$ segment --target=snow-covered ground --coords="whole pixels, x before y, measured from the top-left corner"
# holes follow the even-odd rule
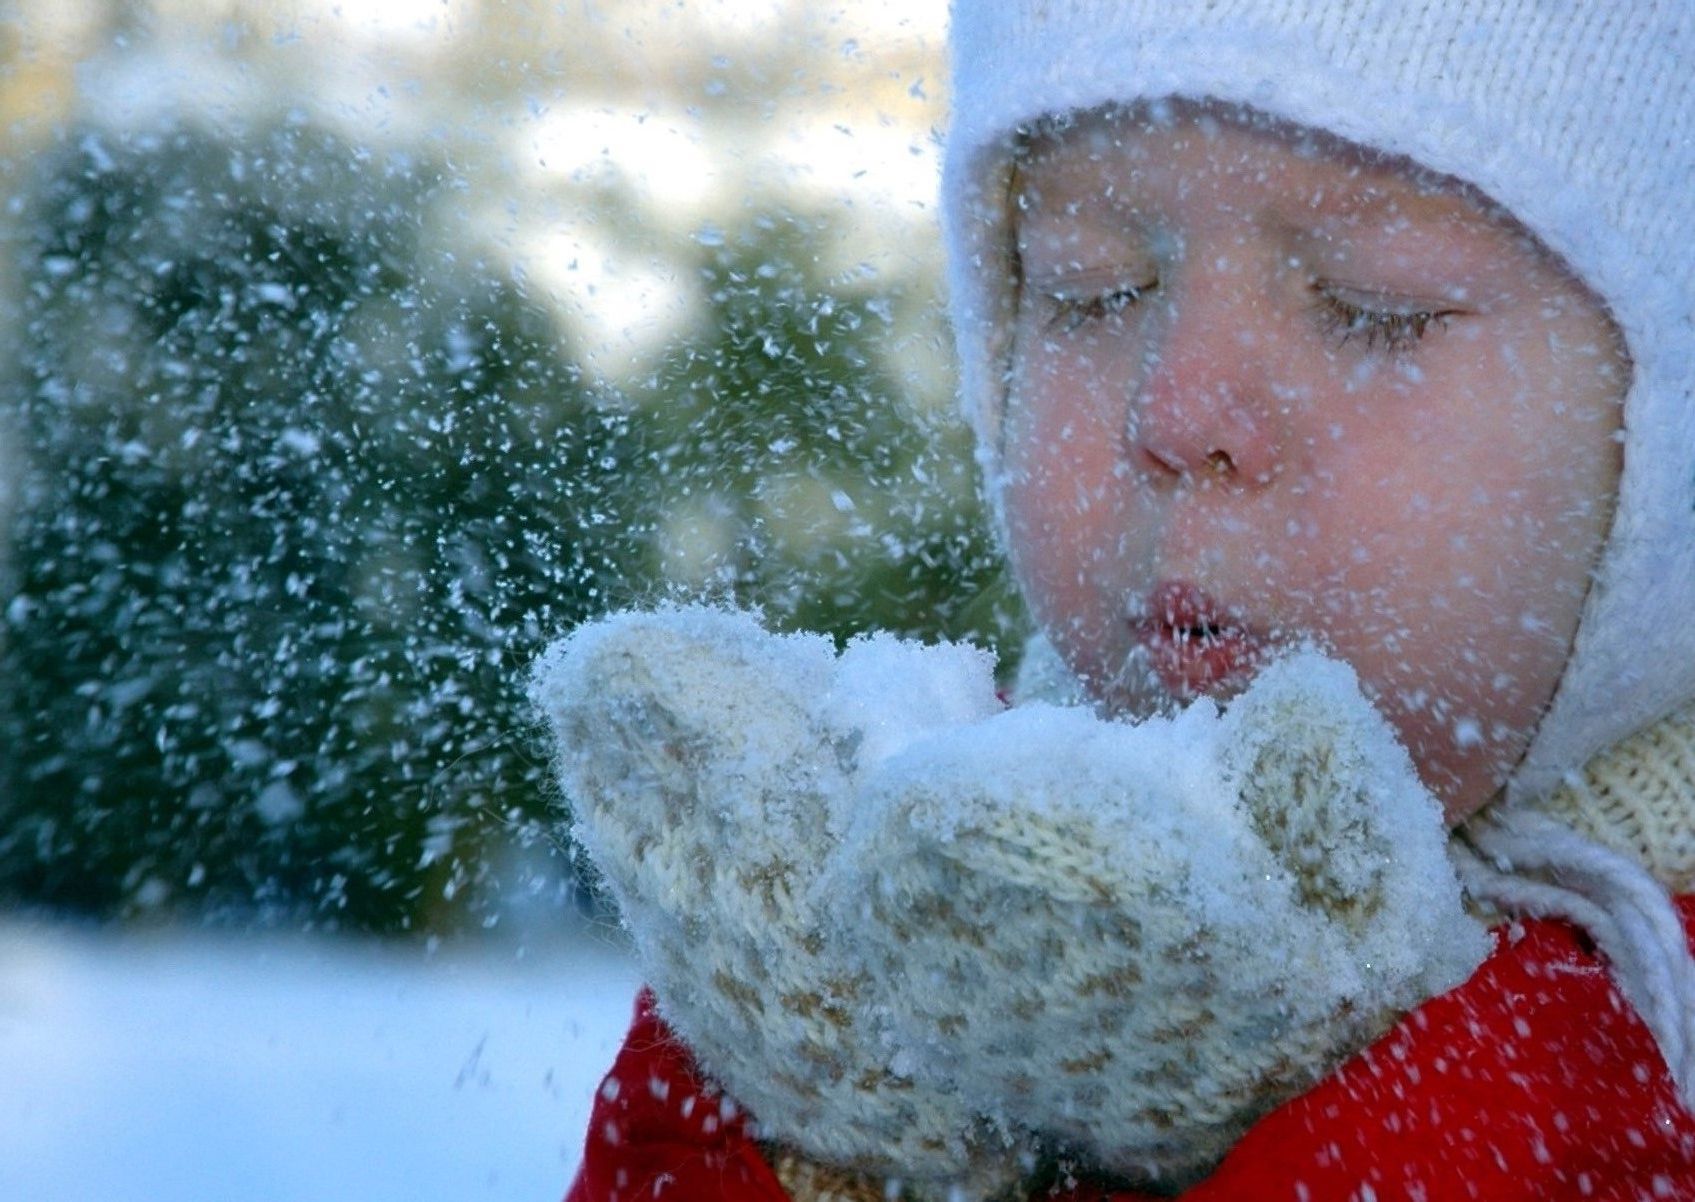
[[[344,940],[180,934],[121,935],[0,921],[0,1198],[13,1202],[110,1202],[118,1198],[203,1202],[431,1202],[436,1199],[501,1199],[558,1202],[577,1163],[589,1102],[627,1021],[637,978],[631,959],[608,940],[588,936],[526,951],[416,948]]]

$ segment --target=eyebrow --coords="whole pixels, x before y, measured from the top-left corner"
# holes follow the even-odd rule
[[[1350,186],[1338,190],[1337,204],[1353,211],[1368,212],[1382,209],[1386,204],[1404,200],[1411,206],[1435,202],[1451,213],[1455,205],[1497,215],[1506,213],[1491,197],[1466,180],[1439,172],[1405,156],[1390,155],[1344,142],[1329,150],[1330,156],[1351,166],[1353,174]]]
[[[1363,187],[1320,188],[1315,197],[1309,197],[1306,207],[1333,215],[1373,214],[1399,206],[1402,197],[1390,194],[1384,190],[1367,185]]]
[[[1063,228],[1078,221],[1093,222],[1103,232],[1114,234],[1139,228],[1147,219],[1147,205],[1126,204],[1123,199],[1108,192],[1091,192],[1071,198],[1059,215],[1045,206],[1025,207],[1017,203],[1017,197],[1025,192],[1023,178],[1015,178],[1015,185],[1011,192],[1013,198],[1011,227],[1015,242],[1019,241],[1029,232],[1042,232]]]

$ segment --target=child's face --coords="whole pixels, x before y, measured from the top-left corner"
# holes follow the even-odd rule
[[[1312,640],[1351,663],[1406,742],[1428,783],[1456,819],[1490,799],[1523,754],[1558,681],[1608,523],[1621,460],[1615,436],[1630,368],[1602,305],[1521,229],[1468,191],[1343,147],[1185,107],[1163,117],[1097,115],[1035,140],[1015,182],[1020,287],[1002,455],[1013,560],[1037,616],[1075,672],[1112,709],[1141,714],[1172,698],[1230,694],[1277,645]]]

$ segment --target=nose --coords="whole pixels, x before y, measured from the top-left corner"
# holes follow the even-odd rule
[[[1276,343],[1260,301],[1239,274],[1222,269],[1201,275],[1172,292],[1168,305],[1149,326],[1139,378],[1128,406],[1127,433],[1132,455],[1152,475],[1169,479],[1214,480],[1245,487],[1267,484],[1276,477],[1283,454],[1280,422],[1274,409],[1269,362]]]

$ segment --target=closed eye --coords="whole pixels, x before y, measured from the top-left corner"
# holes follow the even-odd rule
[[[1157,280],[1146,284],[1121,286],[1086,294],[1060,293],[1056,292],[1047,294],[1053,312],[1046,326],[1050,330],[1058,330],[1069,333],[1087,325],[1100,323],[1122,314],[1136,304],[1157,285]]]
[[[1312,307],[1325,333],[1340,346],[1354,343],[1368,350],[1393,355],[1412,350],[1433,327],[1446,329],[1451,319],[1464,315],[1465,310],[1456,307],[1399,301],[1386,297],[1370,297],[1354,290],[1320,282],[1313,285],[1315,297]]]

